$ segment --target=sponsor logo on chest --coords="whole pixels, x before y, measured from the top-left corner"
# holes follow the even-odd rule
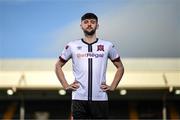
[[[97,51],[95,52],[85,52],[85,54],[83,50],[82,52],[83,48],[82,46],[77,46],[78,53],[76,54],[77,58],[103,58],[104,56],[104,45],[100,44],[101,45],[97,45],[94,49],[94,51]]]

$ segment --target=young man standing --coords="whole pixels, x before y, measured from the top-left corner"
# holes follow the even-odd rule
[[[81,23],[80,25],[84,33],[84,38],[75,41],[69,42],[62,52],[56,64],[56,74],[64,89],[72,91],[72,114],[74,119],[103,119],[108,118],[108,100],[107,91],[114,91],[122,77],[124,72],[124,68],[119,55],[113,44],[111,42],[99,39],[96,36],[96,30],[99,26],[97,16],[93,13],[85,13],[81,18]],[[72,84],[68,84],[65,78],[62,68],[64,65],[71,57],[72,61],[73,67],[73,72],[75,80]],[[106,84],[106,72],[108,57],[112,62],[116,66],[117,70],[110,86]]]

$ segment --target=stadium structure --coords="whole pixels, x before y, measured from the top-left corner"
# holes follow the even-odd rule
[[[180,119],[180,59],[178,58],[121,58],[125,68],[125,73],[116,90],[113,92],[108,93],[109,97],[110,113],[109,118],[114,119],[127,119],[131,120],[148,119],[158,119],[169,120]],[[0,119],[18,119],[22,120],[27,119],[70,119],[71,117],[70,107],[71,103],[71,93],[64,91],[62,87],[55,74],[55,67],[56,59],[0,59]],[[115,68],[112,63],[108,60],[108,66],[106,80],[107,78],[107,84],[110,84],[113,78],[115,72]],[[72,71],[71,60],[64,67],[66,78],[70,84],[74,79]]]

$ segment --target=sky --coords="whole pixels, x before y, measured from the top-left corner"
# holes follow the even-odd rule
[[[93,12],[98,16],[100,28],[97,31],[97,37],[111,41],[117,48],[122,58],[180,58],[180,0],[0,0],[0,59],[28,58],[58,58],[64,47],[69,42],[83,37],[83,33],[80,27],[80,19],[83,14],[87,12]]]

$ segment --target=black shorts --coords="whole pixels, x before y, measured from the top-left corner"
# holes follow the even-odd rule
[[[72,115],[74,119],[107,119],[108,117],[108,101],[86,101],[76,100],[72,100]]]

